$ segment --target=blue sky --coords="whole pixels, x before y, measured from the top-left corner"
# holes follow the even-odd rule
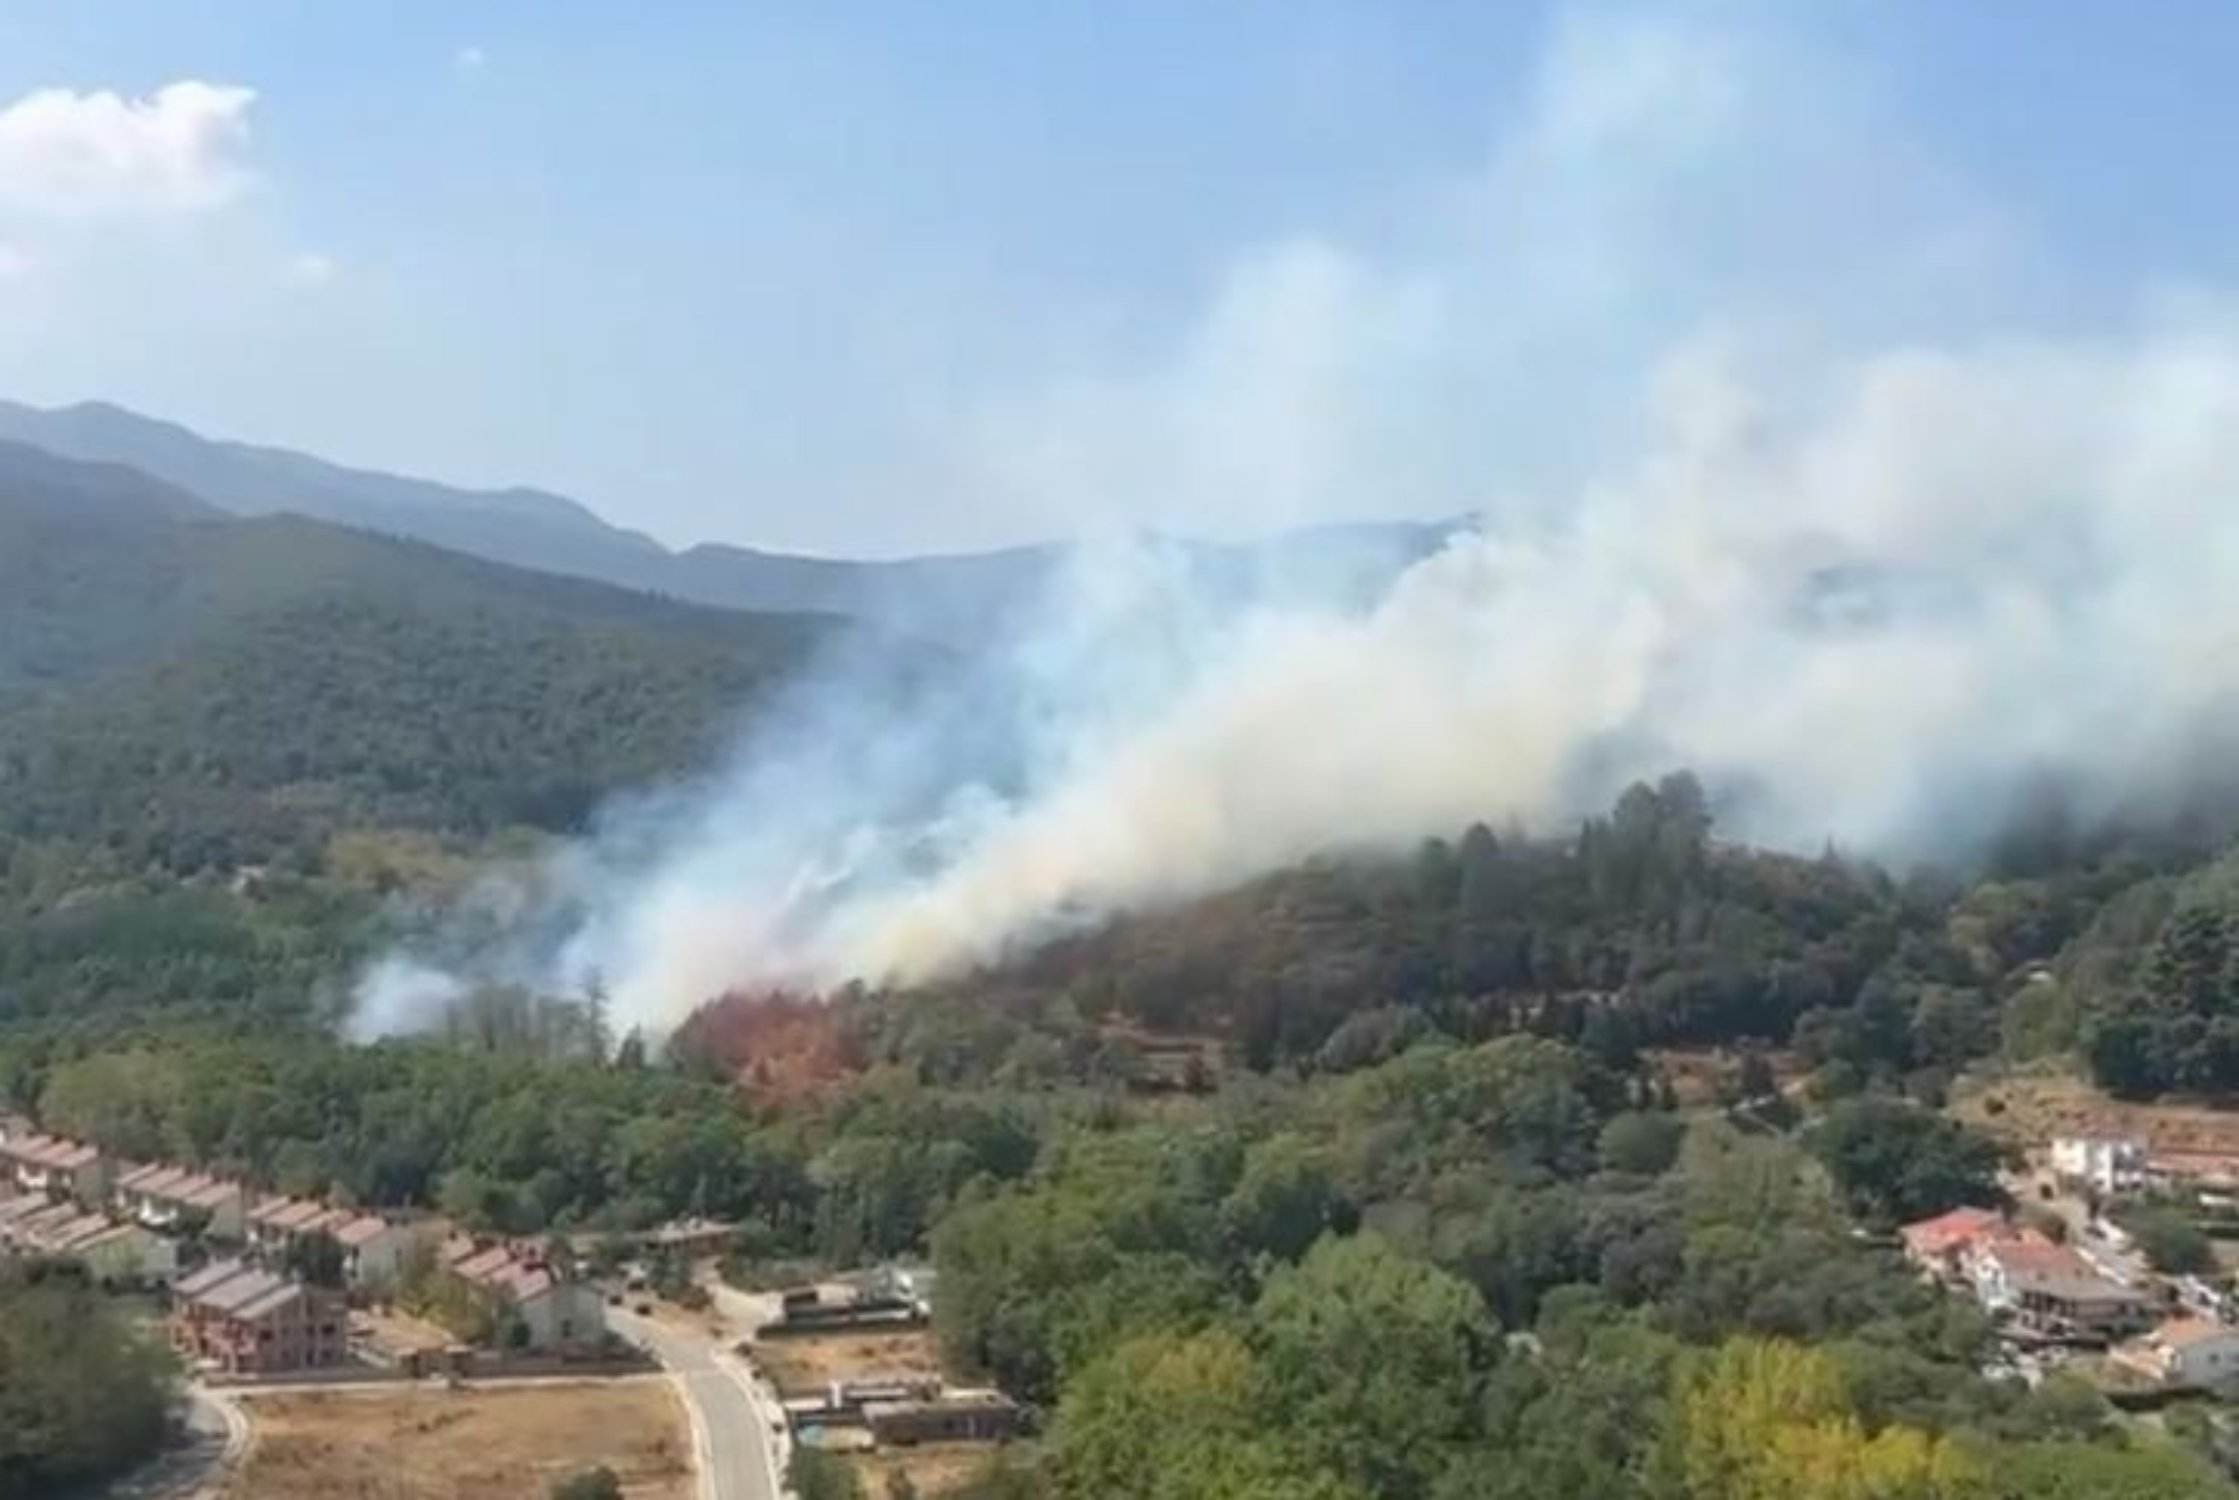
[[[25,0],[0,10],[0,394],[47,403],[101,396],[227,434],[473,483],[539,482],[661,536],[861,554],[976,546],[1133,522],[1223,533],[1339,516],[1448,514],[1520,489],[1560,498],[1626,444],[1672,360],[1709,343],[1804,369],[1892,345],[2105,338],[2224,294],[2239,247],[2239,207],[2224,189],[2235,141],[2239,8],[2218,4],[1928,3],[1573,5],[1391,3],[478,5]]]

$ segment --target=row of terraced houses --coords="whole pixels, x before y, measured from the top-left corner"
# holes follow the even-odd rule
[[[456,1236],[446,1221],[430,1216],[395,1216],[331,1206],[312,1198],[256,1194],[243,1183],[172,1164],[120,1162],[90,1144],[39,1132],[20,1120],[0,1118],[0,1253],[76,1259],[105,1284],[168,1288],[173,1296],[173,1341],[189,1359],[237,1374],[320,1368],[346,1359],[347,1311],[344,1294],[308,1284],[287,1272],[316,1248],[354,1293],[377,1297],[396,1286],[415,1247],[426,1246],[443,1269],[493,1301],[508,1342],[534,1350],[596,1343],[604,1337],[604,1304],[592,1289],[567,1278],[538,1252]],[[193,1251],[218,1254],[210,1264],[189,1268]]]

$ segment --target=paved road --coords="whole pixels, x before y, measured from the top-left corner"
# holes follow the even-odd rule
[[[651,1350],[673,1374],[692,1416],[694,1442],[701,1461],[701,1500],[785,1500],[772,1452],[770,1422],[780,1419],[755,1389],[750,1375],[711,1338],[612,1308],[607,1317],[615,1331]]]

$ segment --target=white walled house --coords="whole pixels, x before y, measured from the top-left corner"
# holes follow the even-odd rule
[[[2147,1152],[2143,1141],[2131,1138],[2080,1136],[2053,1139],[2049,1161],[2054,1174],[2065,1182],[2091,1190],[2103,1198],[2137,1192],[2146,1181]]]

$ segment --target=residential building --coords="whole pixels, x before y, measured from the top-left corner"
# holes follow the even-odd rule
[[[240,1183],[227,1181],[182,1167],[158,1163],[133,1168],[116,1181],[117,1207],[146,1227],[161,1232],[175,1232],[188,1225],[200,1225],[200,1233],[213,1240],[238,1243],[244,1237],[246,1194]]]
[[[2072,1188],[2086,1189],[2104,1198],[2137,1192],[2146,1181],[2147,1150],[2144,1141],[2133,1138],[2096,1136],[2057,1137],[2051,1142],[2050,1165],[2055,1175]]]
[[[175,1279],[178,1269],[177,1241],[136,1224],[112,1222],[71,1246],[67,1252],[84,1263],[95,1278],[109,1285],[167,1286]]]
[[[2208,1318],[2188,1316],[2165,1321],[2146,1335],[2117,1347],[2109,1357],[2170,1389],[2217,1387],[2239,1382],[2239,1329]]]
[[[2002,1215],[1992,1210],[1968,1206],[1903,1226],[1899,1232],[1907,1259],[1922,1270],[1941,1277],[1955,1278],[1964,1274],[1963,1258],[1985,1239],[2013,1232]]]
[[[355,1288],[374,1283],[393,1287],[401,1272],[405,1256],[416,1242],[442,1234],[443,1222],[432,1218],[411,1222],[395,1222],[379,1214],[329,1207],[314,1200],[274,1196],[257,1204],[247,1215],[248,1243],[270,1259],[282,1259],[302,1242],[316,1238],[330,1240],[337,1248],[344,1277]]]
[[[19,1255],[48,1254],[48,1247],[63,1230],[85,1216],[86,1210],[70,1200],[54,1201],[37,1194],[24,1194],[8,1201],[0,1218],[0,1250]]]
[[[132,1223],[123,1223],[104,1212],[83,1209],[74,1203],[44,1204],[44,1200],[26,1196],[0,1204],[0,1252],[77,1260],[99,1281],[112,1285],[166,1285],[178,1268],[174,1242]]]
[[[502,1244],[460,1255],[447,1248],[446,1263],[450,1273],[492,1297],[500,1315],[498,1344],[538,1350],[596,1344],[605,1336],[604,1302],[595,1287],[561,1277],[538,1256]]]
[[[2007,1314],[2018,1328],[2043,1337],[2099,1341],[2113,1340],[2147,1325],[2153,1305],[2145,1293],[2100,1276],[2079,1254],[2029,1231],[1981,1239],[1964,1256],[1965,1269],[1981,1303],[1990,1311]]]
[[[87,1205],[105,1200],[110,1176],[110,1162],[95,1146],[61,1137],[16,1130],[0,1138],[0,1170],[5,1172],[18,1192],[55,1197],[69,1197]]]
[[[2098,1193],[2099,1198],[2117,1198],[2145,1186],[2145,1142],[2126,1135],[2057,1135],[2050,1153],[2052,1174],[2069,1188]]]
[[[332,1209],[315,1200],[283,1196],[262,1198],[246,1215],[246,1235],[249,1245],[270,1259],[282,1260],[302,1242],[350,1221],[354,1217],[349,1211]]]
[[[228,1374],[258,1374],[333,1367],[347,1359],[347,1308],[340,1293],[310,1286],[235,1260],[210,1265],[177,1283],[172,1328],[174,1343],[190,1361],[214,1366]]]
[[[380,1285],[393,1288],[401,1274],[405,1258],[415,1244],[439,1231],[433,1224],[393,1223],[376,1214],[358,1214],[327,1230],[342,1249],[344,1273],[352,1286]]]

